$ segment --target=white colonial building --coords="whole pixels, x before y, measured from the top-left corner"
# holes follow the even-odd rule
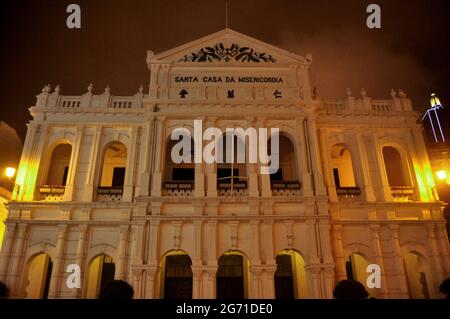
[[[353,97],[349,90],[343,100],[322,100],[310,84],[311,56],[302,57],[225,28],[219,32],[157,55],[148,51],[149,87],[131,96],[113,96],[108,86],[102,94],[95,95],[92,84],[82,96],[63,96],[58,86],[52,91],[48,85],[37,97],[36,105],[30,108],[33,119],[29,124],[12,200],[9,204],[5,236],[0,258],[0,280],[5,281],[16,298],[95,298],[104,283],[112,278],[125,279],[135,288],[135,298],[332,298],[334,285],[342,279],[353,278],[367,285],[367,264],[378,264],[381,270],[381,287],[368,289],[376,298],[438,298],[438,284],[450,274],[449,246],[442,211],[443,204],[437,196],[417,114],[403,92],[392,92],[389,100],[374,100],[361,89],[361,97]],[[194,120],[202,120],[203,128],[280,128],[280,169],[273,175],[260,174],[260,164],[173,163],[170,154],[175,142],[169,138],[173,129],[183,127],[192,132]],[[70,263],[81,267],[81,289],[69,288],[66,283]]]

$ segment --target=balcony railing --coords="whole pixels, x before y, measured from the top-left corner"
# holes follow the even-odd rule
[[[343,198],[353,198],[357,197],[361,195],[361,191],[360,187],[337,187],[336,190],[338,197]]]
[[[219,180],[218,182],[217,180],[217,185],[218,195],[221,196],[238,196],[247,195],[247,181],[234,181],[231,184],[231,180]]]
[[[119,201],[122,199],[123,191],[123,186],[101,186],[97,187],[97,200],[100,201]]]
[[[392,196],[394,200],[405,201],[409,200],[414,193],[414,191],[412,187],[410,186],[392,186],[390,187]]]
[[[300,189],[301,187],[300,182],[296,181],[272,181],[271,183],[272,195],[275,196],[296,196],[300,195]]]
[[[163,188],[163,195],[166,196],[189,196],[191,195],[194,188],[194,182],[190,181],[171,181],[167,182],[164,182]]]
[[[53,201],[57,201],[62,200],[65,192],[65,186],[63,185],[43,185],[39,188],[40,198],[42,200]]]

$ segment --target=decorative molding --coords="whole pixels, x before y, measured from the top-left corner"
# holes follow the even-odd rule
[[[212,47],[205,47],[199,50],[197,53],[193,52],[190,54],[185,56],[178,61],[181,62],[208,62],[223,61],[228,62],[233,60],[239,62],[257,62],[255,63],[264,62],[276,62],[276,59],[269,54],[256,52],[253,48],[246,47],[242,47],[234,42],[230,47],[226,48],[223,43],[218,43]]]

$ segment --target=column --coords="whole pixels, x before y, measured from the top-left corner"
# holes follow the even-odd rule
[[[202,263],[202,229],[203,221],[201,220],[195,220],[193,224],[194,224],[194,239],[193,237],[194,244],[193,265],[201,265]]]
[[[323,173],[324,176],[329,198],[333,202],[337,202],[338,200],[334,179],[332,175],[332,168],[330,156],[330,147],[328,143],[328,134],[326,129],[319,129],[319,133],[320,147],[322,157]]]
[[[324,290],[322,294],[322,298],[330,299],[334,299],[333,293],[335,285],[334,284],[334,270],[333,268],[328,266],[329,267],[324,267],[322,272],[323,284]]]
[[[159,267],[156,266],[146,267],[146,278],[145,293],[144,298],[149,299],[156,299],[155,290],[155,279],[157,274],[159,274]]]
[[[82,124],[81,126],[77,126],[76,131],[76,137],[75,142],[72,148],[69,171],[65,189],[64,196],[64,201],[72,201],[74,197],[74,189],[75,181],[79,159],[84,132],[84,128]]]
[[[39,169],[43,158],[46,153],[44,151],[47,143],[47,139],[48,127],[41,124],[36,135],[35,144],[33,144],[32,149],[31,155],[26,169],[27,169],[23,184],[23,191],[21,197],[17,200],[24,201],[30,201],[34,200],[35,193],[36,191],[36,187],[39,182],[39,175],[37,174],[42,174],[42,170]]]
[[[156,258],[157,250],[159,239],[159,228],[160,220],[158,219],[154,219],[150,221],[150,228],[149,232],[148,245],[147,244],[148,250],[148,264],[152,265],[156,265],[158,264],[158,260]]]
[[[261,264],[260,253],[259,232],[259,220],[251,220],[250,223],[252,231],[252,241],[251,239],[252,245],[251,244],[252,249],[250,259],[251,265],[259,265]]]
[[[392,201],[392,197],[391,192],[384,165],[384,161],[382,155],[382,151],[377,135],[374,133],[372,133],[371,137],[374,149],[373,151],[375,156],[376,169],[379,180],[382,187],[381,195],[383,201]]]
[[[393,256],[395,264],[395,271],[394,275],[397,279],[397,282],[399,286],[398,291],[398,295],[394,295],[390,294],[390,297],[397,298],[409,298],[409,294],[407,286],[407,280],[404,267],[403,259],[401,255],[399,242],[398,237],[399,224],[390,224],[389,227],[391,231],[391,241],[393,253]]]
[[[95,179],[96,169],[98,165],[99,158],[101,158],[100,153],[103,150],[99,150],[102,133],[102,127],[98,125],[95,129],[94,137],[93,138],[90,152],[89,163],[90,164],[86,175],[86,179],[83,200],[86,201],[92,201],[94,198],[94,183]]]
[[[250,289],[248,297],[250,299],[261,299],[262,297],[261,282],[261,276],[262,270],[260,266],[250,266],[251,282]]]
[[[76,264],[80,267],[81,271],[80,278],[82,285],[83,285],[86,272],[85,271],[85,259],[86,243],[88,226],[83,224],[82,224],[78,226],[79,234],[79,239],[77,244],[76,259]],[[73,298],[80,298],[82,289],[74,288],[72,290],[72,294]]]
[[[216,233],[217,221],[215,220],[211,220],[207,222],[207,250],[208,254],[207,258],[207,264],[216,266],[217,264],[217,259],[218,259],[216,251]]]
[[[271,220],[264,220],[262,227],[262,232],[261,237],[264,238],[264,244],[262,247],[263,252],[265,259],[265,263],[268,264],[276,264],[274,248],[273,237],[273,221]]]
[[[3,244],[0,251],[0,281],[4,282],[6,276],[8,272],[8,267],[12,253],[12,250],[14,242],[14,238],[16,231],[16,222],[10,222],[6,221],[5,224],[6,224],[5,233],[4,237]]]
[[[126,269],[127,253],[127,249],[129,230],[129,226],[127,225],[121,225],[119,231],[119,244],[117,250],[118,250],[117,259],[117,267],[116,276],[115,274],[116,279],[125,279],[126,275],[125,276]]]
[[[152,163],[153,170],[152,171],[152,188],[151,195],[157,197],[161,197],[162,172],[161,174],[162,169],[161,165],[162,159],[164,155],[164,144],[165,140],[163,132],[164,128],[164,117],[157,116],[156,140],[156,144],[152,153],[153,158]]]
[[[133,193],[134,184],[134,180],[136,164],[136,160],[137,154],[136,154],[138,147],[137,147],[140,142],[140,127],[133,127],[131,130],[131,136],[129,148],[127,154],[126,166],[125,179],[123,193],[122,201],[131,202],[133,199],[134,191]]]
[[[14,246],[13,250],[11,263],[10,272],[6,278],[6,284],[10,289],[12,297],[20,296],[21,293],[19,284],[20,280],[20,275],[23,271],[23,267],[20,267],[23,256],[25,252],[26,237],[28,229],[28,224],[19,224],[18,226],[16,239],[14,242]]]
[[[56,247],[56,252],[53,263],[53,267],[52,274],[50,282],[49,294],[49,298],[56,298],[60,296],[61,290],[61,282],[63,278],[64,255],[66,238],[67,236],[67,225],[59,225],[58,228],[58,237]]]
[[[205,296],[202,296],[201,283],[201,279],[203,271],[204,270],[198,267],[192,266],[193,280],[193,285],[192,298],[194,299],[198,299],[205,298]]]
[[[215,299],[216,297],[216,282],[217,266],[209,266],[206,271],[207,276],[206,289],[207,290],[206,294],[203,298],[211,299]]]
[[[218,164],[212,163],[209,164],[205,163],[205,167],[207,176],[207,197],[217,197],[217,176],[216,165]],[[216,119],[215,117],[208,117],[207,120],[207,127],[205,128],[215,127],[215,123]]]
[[[346,263],[345,258],[343,253],[342,236],[342,225],[338,224],[332,224],[332,238],[334,257],[336,267],[335,278],[337,283],[343,280],[347,279],[346,268]]]
[[[372,253],[375,259],[375,263],[380,266],[381,274],[381,285],[380,290],[377,289],[376,291],[379,291],[378,297],[381,298],[388,298],[389,296],[387,284],[386,279],[386,275],[384,267],[383,257],[379,238],[380,226],[371,224],[370,228],[372,248]]]
[[[23,197],[24,191],[26,187],[25,182],[29,173],[30,167],[29,167],[31,159],[33,155],[33,149],[37,139],[38,135],[38,125],[32,122],[27,125],[28,129],[27,130],[25,141],[22,154],[17,172],[16,183],[14,190],[13,189],[12,199],[19,200]]]
[[[443,273],[442,268],[440,263],[439,252],[437,248],[436,238],[435,231],[435,224],[428,223],[426,226],[427,231],[428,245],[427,244],[431,257],[431,265],[433,276],[435,291],[431,291],[432,297],[438,293],[438,288],[443,280]]]
[[[369,202],[373,202],[376,200],[370,176],[370,171],[369,169],[367,156],[366,152],[363,138],[361,132],[357,131],[356,133],[357,155],[357,159],[358,163],[357,167],[358,171],[357,174],[361,176],[361,181],[363,185],[356,185],[358,186],[362,186],[364,190],[362,193],[364,197],[365,195],[365,200]]]
[[[268,299],[274,299],[276,298],[275,291],[275,278],[274,278],[277,267],[277,265],[275,264],[268,264],[264,267],[264,271],[262,275],[262,293],[261,298]]]
[[[450,275],[450,268],[449,243],[446,229],[445,222],[440,222],[442,223],[437,224],[437,232],[438,240],[440,244],[441,259],[443,260],[443,273],[445,278],[449,277]]]
[[[152,117],[152,119],[146,119],[145,130],[145,134],[140,145],[140,152],[139,150],[140,157],[139,164],[140,170],[139,168],[140,175],[137,187],[136,188],[136,193],[140,196],[149,196],[150,175],[151,176],[150,172],[151,156],[154,145],[152,143],[155,121]]]
[[[299,158],[297,158],[299,175],[301,175],[301,181],[302,185],[301,185],[303,196],[312,196],[313,192],[311,182],[312,182],[311,169],[309,165],[308,156],[308,152],[306,139],[304,127],[304,118],[296,118],[296,130],[298,137],[299,135],[300,141],[296,143],[299,150],[297,153]]]
[[[319,145],[316,135],[317,130],[316,127],[315,118],[313,115],[309,115],[306,119],[306,128],[307,134],[306,134],[309,147],[309,151],[310,157],[309,159],[312,170],[314,181],[314,195],[327,195],[323,180],[323,177],[320,169],[320,165],[321,161],[320,156],[318,149]]]

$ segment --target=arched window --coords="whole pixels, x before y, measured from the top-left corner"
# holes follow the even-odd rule
[[[100,172],[99,186],[97,190],[98,200],[121,200],[124,186],[127,161],[127,148],[122,142],[112,142],[106,146],[103,155],[103,160]]]
[[[234,194],[244,194],[247,188],[247,162],[245,142],[241,138],[234,134],[229,133],[223,135],[219,141],[217,147],[218,151],[217,176],[217,187],[219,195]]]
[[[279,166],[278,170],[270,175],[271,185],[273,195],[299,195],[300,187],[296,156],[294,146],[290,138],[283,134],[277,134],[278,142],[278,146]],[[269,138],[267,147],[269,155],[274,155],[276,151],[272,149],[272,140],[274,137]]]
[[[49,196],[62,195],[64,194],[65,188],[68,178],[69,169],[72,150],[72,145],[65,143],[57,145],[53,150],[50,162],[49,162],[46,175],[43,180],[43,184],[40,188],[41,199],[45,199]]]
[[[401,155],[397,149],[393,147],[389,146],[385,146],[382,150],[383,156],[388,182],[390,187],[403,186],[411,186],[411,182],[407,166],[407,163],[403,159]]]
[[[25,298],[38,299],[47,299],[48,297],[50,283],[53,264],[49,255],[45,253],[42,253],[35,256],[29,261],[27,274],[26,281],[25,294]]]
[[[277,299],[289,299],[308,298],[308,293],[305,268],[304,260],[300,254],[292,250],[285,250],[276,256],[277,269],[275,275],[275,295]]]
[[[248,277],[247,273],[248,263],[245,257],[241,254],[237,252],[227,252],[220,257],[218,261],[218,266],[216,282],[217,295],[217,299],[242,299],[248,297],[248,287],[247,283]]]
[[[115,275],[115,265],[111,256],[103,254],[97,256],[90,262],[87,273],[87,283],[85,293],[86,298],[96,299],[101,291],[105,284],[113,280]]]
[[[426,299],[430,298],[430,288],[429,290],[430,278],[429,273],[424,258],[420,255],[413,252],[408,252],[404,258],[405,272],[407,279],[408,289],[410,298],[419,299]]]
[[[190,195],[194,189],[195,175],[194,150],[194,142],[190,135],[186,134],[182,134],[177,141],[169,139],[166,145],[164,167],[164,182],[163,186],[164,190],[163,194],[167,196]]]
[[[341,144],[337,144],[332,147],[331,154],[331,161],[334,184],[335,184],[336,190],[338,196],[349,197],[356,196],[360,195],[360,189],[357,185],[354,172],[353,166],[353,162],[350,150],[345,145]]]
[[[162,268],[164,270],[162,274],[163,282],[163,290],[161,295],[166,299],[192,299],[193,280],[193,276],[191,268],[192,263],[191,259],[188,255],[181,252],[174,252],[164,257]]]

